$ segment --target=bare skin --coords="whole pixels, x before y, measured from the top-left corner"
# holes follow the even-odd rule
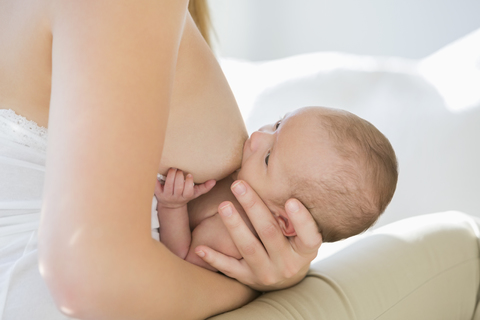
[[[158,200],[157,209],[160,226],[160,240],[176,255],[190,262],[216,272],[214,267],[207,263],[196,254],[197,246],[207,246],[225,255],[225,259],[239,260],[243,258],[222,221],[219,211],[219,206],[226,201],[230,202],[242,218],[253,234],[257,234],[247,214],[230,189],[236,180],[242,179],[250,184],[268,207],[271,212],[266,213],[269,217],[273,216],[284,235],[290,242],[295,243],[296,232],[283,205],[278,205],[278,199],[287,199],[293,191],[287,177],[304,175],[310,178],[316,175],[325,175],[333,164],[340,163],[341,159],[336,158],[326,132],[323,137],[319,139],[318,123],[316,117],[330,110],[312,107],[298,109],[277,122],[265,125],[251,135],[245,144],[241,168],[221,181],[208,181],[204,184],[194,185],[191,175],[184,176],[182,170],[170,169],[164,183],[158,182],[154,193]],[[322,154],[322,159],[318,160],[318,154]],[[294,258],[306,259],[300,255]]]
[[[0,108],[9,108],[49,129],[49,139],[44,197],[39,235],[39,262],[41,272],[59,309],[67,315],[81,319],[158,319],[167,318],[200,319],[241,306],[255,297],[256,292],[236,281],[200,268],[180,259],[150,237],[150,204],[159,167],[181,166],[200,181],[227,176],[239,166],[241,155],[235,152],[247,136],[235,102],[221,71],[186,12],[187,1],[123,1],[2,0],[0,7]],[[281,263],[268,264],[265,250],[248,228],[239,230],[232,224],[239,215],[235,211],[224,223],[239,249],[256,246],[256,251],[241,262],[255,267],[256,272],[233,272],[230,264],[205,247],[205,261],[255,288],[275,289],[289,286],[299,281],[308,270],[308,263],[286,271]],[[314,220],[305,222],[310,216],[304,207],[300,207],[292,221],[305,226],[302,235],[315,241],[305,241],[297,250],[313,255],[320,245],[320,236],[314,231]],[[276,259],[288,260],[288,248],[278,245],[284,236],[279,231],[263,241]],[[248,207],[247,214],[267,210],[253,191],[247,185],[247,192],[239,195],[239,204]],[[268,227],[266,219],[249,216],[257,231]],[[216,146],[211,146],[209,139],[214,139]],[[89,199],[79,203],[78,199]]]
[[[248,136],[239,110],[232,93],[216,60],[190,17],[186,23],[178,53],[178,59],[175,73],[168,124],[159,172],[165,175],[169,167],[177,167],[193,174],[195,182],[203,182],[209,179],[221,180],[240,166],[242,145]],[[9,108],[42,126],[47,128],[50,103],[51,82],[52,32],[49,23],[49,3],[28,0],[18,1],[9,0],[0,2],[0,92],[0,108]],[[19,25],[10,23],[14,19]],[[28,15],[24,15],[26,10],[30,11]]]

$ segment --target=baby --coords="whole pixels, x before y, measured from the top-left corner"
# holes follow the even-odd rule
[[[240,259],[240,255],[218,213],[218,205],[224,201],[231,201],[255,236],[255,231],[244,211],[229,188],[235,180],[244,180],[255,190],[274,216],[285,237],[295,236],[296,232],[289,220],[283,204],[290,198],[295,198],[302,202],[312,215],[325,242],[333,242],[361,233],[371,226],[385,209],[392,198],[396,187],[398,173],[395,153],[387,138],[367,121],[346,111],[321,107],[306,107],[290,113],[276,123],[264,126],[250,136],[244,144],[241,168],[221,181],[210,180],[200,185],[194,185],[192,176],[176,169],[170,169],[163,184],[158,182],[155,193],[158,202],[157,209],[160,226],[160,240],[176,255],[190,262],[211,270],[216,270],[195,254],[194,250],[199,245],[206,245],[224,254]]]

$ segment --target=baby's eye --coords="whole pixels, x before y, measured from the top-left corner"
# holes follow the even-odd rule
[[[270,152],[269,151],[265,159],[266,166],[267,165],[268,167],[269,155],[270,157]]]
[[[274,128],[275,126],[275,130],[278,129],[281,123],[281,120],[280,120],[275,124]]]

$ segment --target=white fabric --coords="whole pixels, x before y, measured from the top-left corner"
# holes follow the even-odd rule
[[[0,320],[30,320],[34,319],[49,320],[70,319],[58,311],[38,271],[37,258],[37,231],[39,223],[44,178],[47,141],[48,133],[46,128],[40,127],[34,122],[16,114],[12,110],[0,109],[0,116]],[[152,204],[152,237],[159,241],[158,226],[158,221],[156,217],[156,202],[154,197]]]
[[[0,320],[45,319],[54,320],[69,319],[57,310],[39,273],[37,265],[37,230],[39,222],[44,178],[47,138],[47,130],[16,114],[11,110],[1,109],[0,114]]]
[[[0,133],[10,140],[31,148],[43,154],[46,152],[48,133],[46,128],[38,126],[34,121],[31,121],[22,116],[16,114],[13,110],[7,109],[0,109]]]

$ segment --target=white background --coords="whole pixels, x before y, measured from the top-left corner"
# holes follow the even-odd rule
[[[321,51],[337,51],[357,54],[391,56],[395,56],[413,59],[420,59],[439,49],[445,45],[480,27],[480,0],[300,0],[209,0],[213,23],[218,37],[217,52],[222,57],[242,58],[255,61],[275,59],[302,53]]]

